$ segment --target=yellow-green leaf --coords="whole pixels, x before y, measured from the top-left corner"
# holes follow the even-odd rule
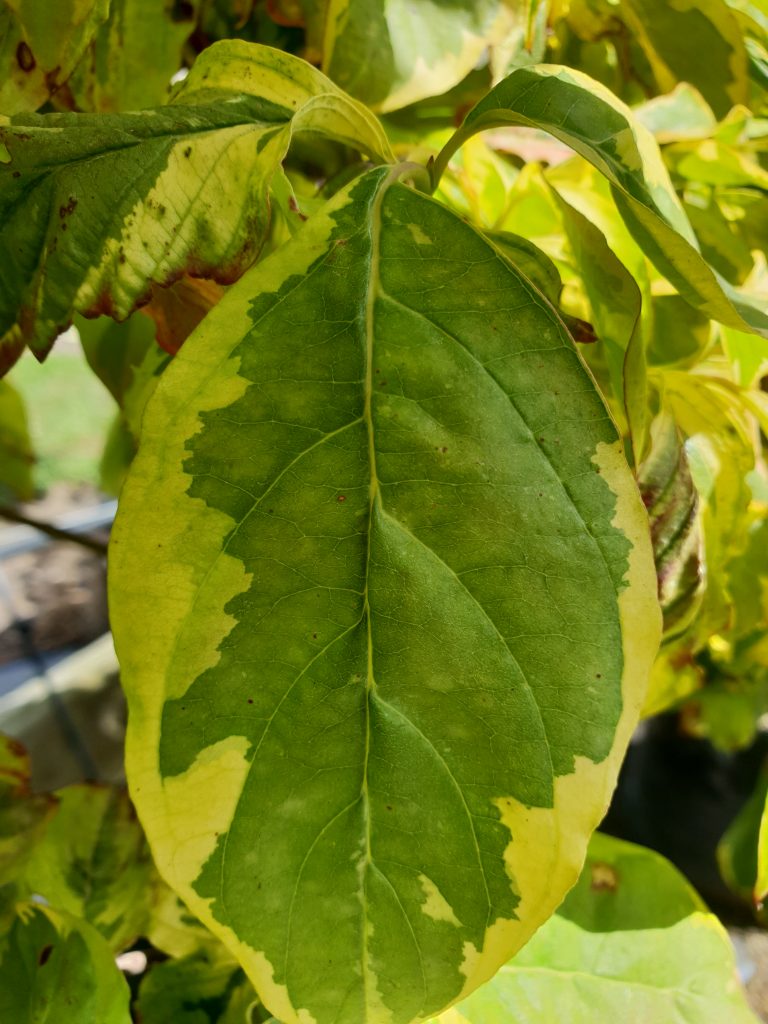
[[[0,0],[0,113],[6,115],[37,110],[58,88],[65,85],[100,26],[108,17],[111,0],[58,0],[54,3],[44,3],[39,0]]]
[[[638,244],[686,300],[712,318],[733,327],[768,336],[768,314],[761,302],[736,290],[716,273],[701,256],[693,230],[674,191],[656,142],[646,127],[608,89],[577,70],[553,65],[540,65],[534,68],[519,68],[497,86],[469,112],[462,125],[436,159],[432,179],[437,181],[454,151],[471,135],[483,129],[505,125],[527,125],[543,129],[567,144],[597,168],[610,183],[615,203]]]
[[[0,282],[0,364],[10,365],[26,342],[41,359],[76,311],[92,317],[103,312],[121,320],[150,297],[152,283],[167,284],[186,272],[226,282],[236,279],[257,258],[268,229],[271,180],[296,132],[318,133],[385,161],[391,153],[376,119],[300,58],[261,46],[228,40],[205,50],[169,106],[136,113],[19,115],[0,127],[0,137],[11,157],[0,166],[0,221],[4,223],[0,251],[5,269]]]
[[[743,35],[738,22],[725,0],[696,0],[695,4],[687,0],[620,0],[619,9],[622,17],[645,52],[660,88],[666,92],[680,82],[690,83],[698,89],[718,116],[724,116],[733,105],[747,102],[749,95],[747,56]]]
[[[723,927],[674,867],[652,851],[598,834],[593,837],[583,875],[558,912],[492,982],[440,1018],[440,1024],[548,1024],[559,1020],[574,1024],[596,1024],[615,1020],[630,1024],[757,1024],[738,981],[732,947]]]
[[[148,919],[153,865],[143,834],[124,789],[79,785],[65,788],[57,793],[58,807],[48,824],[45,833],[32,850],[25,867],[25,880],[30,891],[42,896],[54,907],[90,922],[104,937],[115,952],[125,949],[143,933]]]
[[[14,500],[31,501],[35,490],[33,472],[35,457],[29,432],[28,418],[23,397],[9,381],[0,380],[0,497],[7,494]]]
[[[268,1009],[285,1024],[402,1024],[431,1015],[487,979],[551,913],[578,874],[589,834],[602,816],[638,710],[660,632],[647,520],[613,424],[557,313],[492,244],[444,207],[374,169],[343,190],[286,245],[235,285],[192,335],[163,375],[145,413],[141,446],[122,496],[111,549],[111,613],[130,709],[127,759],[131,790],[162,875],[243,964]]]
[[[195,27],[195,18],[199,0],[182,4],[169,0],[110,0],[108,19],[99,28],[70,80],[70,88],[80,108],[89,111],[115,112],[140,109],[164,103],[170,89],[172,76],[182,67],[182,47]]]
[[[344,89],[374,108],[384,111],[394,110],[426,97],[439,95],[460,82],[473,68],[489,44],[502,40],[513,25],[511,13],[500,0],[329,0],[326,7],[323,70]]]

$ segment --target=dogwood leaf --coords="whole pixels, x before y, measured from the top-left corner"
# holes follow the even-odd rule
[[[127,761],[131,789],[161,872],[187,904],[238,958],[268,1009],[285,1024],[403,1024],[430,1016],[489,978],[552,912],[578,874],[588,836],[603,814],[638,710],[660,629],[647,520],[611,418],[553,308],[492,244],[450,211],[378,168],[347,186],[289,242],[229,290],[169,365],[145,411],[142,441],[123,493],[111,551],[111,615],[130,707]]]

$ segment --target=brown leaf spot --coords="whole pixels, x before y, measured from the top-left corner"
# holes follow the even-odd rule
[[[346,502],[347,499],[345,495],[339,495],[337,498],[337,502],[342,503]]]
[[[570,317],[567,324],[571,336],[576,343],[585,344],[592,344],[597,341],[597,337],[593,325],[579,318],[574,317]]]
[[[307,215],[303,214],[299,208],[297,203],[294,197],[290,195],[289,200],[289,208],[298,215],[301,220],[306,221],[307,219]]]
[[[31,72],[36,66],[36,61],[32,52],[29,46],[25,41],[21,41],[18,45],[16,51],[16,59],[19,66],[24,72]]]
[[[615,869],[609,864],[602,862],[594,862],[590,864],[591,876],[591,889],[594,891],[615,891],[618,885],[618,875]]]
[[[63,219],[72,214],[77,206],[79,201],[75,197],[70,195],[68,202],[64,205],[60,206],[59,211],[59,217]]]
[[[53,950],[54,946],[50,944],[43,947],[38,957],[38,962],[39,966],[44,966],[47,962]]]

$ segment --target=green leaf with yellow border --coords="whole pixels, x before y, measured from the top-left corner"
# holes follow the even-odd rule
[[[154,871],[150,854],[141,828],[125,791],[117,788],[77,785],[57,792],[58,806],[43,835],[30,853],[24,873],[29,890],[43,897],[54,907],[90,922],[104,937],[116,953],[122,951],[144,933],[149,914],[149,893]]]
[[[164,103],[170,89],[172,76],[183,66],[183,45],[195,29],[198,1],[179,4],[172,0],[109,0],[109,18],[98,29],[69,82],[70,88],[80,110],[111,112],[142,109]]]
[[[615,1020],[627,1024],[757,1024],[738,981],[733,950],[721,924],[672,865],[652,851],[596,833],[591,843],[584,872],[558,912],[539,931],[531,941],[489,984],[440,1018],[440,1024],[545,1024],[567,1020],[569,1024],[595,1024]]]
[[[109,15],[110,0],[59,0],[55,3],[42,3],[37,0],[0,0],[0,113],[7,115],[36,110],[67,82],[94,37]]]
[[[323,71],[344,89],[374,108],[384,111],[395,110],[427,97],[440,95],[460,82],[476,65],[489,44],[502,41],[514,26],[514,6],[496,0],[335,0],[328,0],[324,13]]]
[[[523,125],[543,129],[567,144],[599,170],[610,183],[613,197],[620,213],[639,246],[686,300],[711,318],[738,329],[768,336],[768,315],[762,302],[736,290],[713,270],[700,254],[696,238],[672,185],[655,140],[646,127],[605,86],[576,70],[555,65],[541,65],[530,68],[519,68],[500,83],[468,113],[462,125],[438,156],[433,167],[433,181],[438,181],[451,156],[464,140],[480,130],[507,125]]]
[[[167,285],[185,273],[227,282],[237,279],[259,254],[269,226],[271,181],[296,132],[313,132],[351,146],[382,162],[392,156],[377,119],[301,59],[263,46],[229,41],[207,48],[168,106],[136,113],[19,115],[0,125],[0,138],[10,157],[0,165],[0,220],[4,224],[0,249],[5,271],[0,282],[0,367],[10,365],[27,343],[41,359],[76,311],[90,317],[104,313],[121,320],[150,298],[152,284]]]
[[[551,913],[578,875],[589,835],[603,814],[638,711],[659,637],[659,616],[647,521],[614,425],[567,332],[553,308],[489,241],[440,204],[396,181],[401,170],[377,169],[357,179],[310,219],[296,236],[228,291],[166,369],[145,412],[141,445],[124,490],[111,546],[111,616],[130,708],[127,759],[130,787],[160,871],[185,902],[239,959],[268,1009],[285,1024],[403,1024],[431,1016],[488,979]]]
[[[718,116],[724,116],[733,105],[747,103],[749,98],[748,60],[743,35],[736,17],[724,0],[696,0],[695,4],[686,0],[621,0],[619,7],[620,14],[645,53],[660,88],[665,91],[671,89],[678,83],[689,83],[697,88]]]

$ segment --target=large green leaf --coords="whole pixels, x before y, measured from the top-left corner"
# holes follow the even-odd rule
[[[475,66],[488,44],[502,40],[512,25],[506,4],[498,0],[337,0],[328,0],[325,21],[323,69],[341,87],[373,107],[385,111],[394,110],[426,97],[440,95],[461,81]]]
[[[695,235],[673,189],[653,136],[622,102],[601,84],[574,69],[542,64],[534,68],[517,68],[470,111],[463,124],[436,159],[432,178],[438,180],[452,154],[466,138],[483,129],[507,125],[528,125],[547,130],[593,164],[608,179],[617,207],[639,245],[686,300],[717,321],[768,337],[768,316],[762,303],[737,291],[705,262],[699,251]]]
[[[211,47],[201,55],[171,106],[138,113],[105,115],[71,114],[21,115],[0,126],[0,140],[8,150],[8,161],[0,164],[0,219],[3,229],[0,251],[5,269],[0,282],[0,364],[10,364],[27,342],[41,358],[76,311],[92,316],[105,312],[121,320],[150,296],[151,283],[166,284],[187,272],[224,281],[235,280],[259,254],[269,222],[270,183],[296,131],[319,133],[386,161],[391,155],[380,126],[370,114],[304,61],[267,47],[229,41]]]
[[[34,903],[18,904],[15,920],[5,940],[0,958],[0,1019],[11,1024],[42,1024],[61,1020],[75,1024],[130,1024],[128,985],[117,968],[108,945],[92,926],[71,916]]]
[[[143,834],[124,789],[79,785],[65,788],[58,793],[59,806],[48,824],[45,834],[32,851],[25,868],[25,879],[30,890],[42,896],[54,907],[90,922],[105,938],[116,952],[123,950],[144,932],[149,913],[149,892],[154,868]]]
[[[125,486],[111,547],[111,615],[130,707],[127,761],[131,790],[161,871],[187,903],[239,958],[269,1009],[285,1024],[406,1022],[427,1017],[486,980],[550,914],[578,874],[588,836],[603,814],[642,696],[660,630],[646,518],[613,423],[554,309],[489,242],[447,209],[381,171],[369,171],[313,216],[294,239],[233,287],[180,350],[146,408],[141,449]]]
[[[732,948],[723,928],[677,871],[661,855],[602,835],[594,835],[583,875],[560,909],[521,952],[489,984],[440,1018],[441,1024],[545,1024],[563,1020],[571,1024],[597,1024],[614,1020],[631,1024],[758,1024],[738,983]]]

